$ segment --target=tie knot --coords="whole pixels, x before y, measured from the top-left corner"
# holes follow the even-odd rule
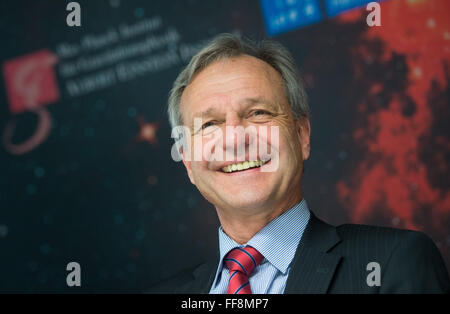
[[[235,248],[226,255],[224,259],[225,266],[231,271],[237,271],[241,272],[248,277],[252,273],[254,269],[263,259],[263,255],[252,247],[248,246],[243,248]]]

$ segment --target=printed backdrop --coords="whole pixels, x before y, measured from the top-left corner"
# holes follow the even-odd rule
[[[387,0],[381,2],[381,27],[368,27],[366,1],[359,0],[147,1],[81,1],[81,27],[69,27],[66,23],[68,1],[17,1],[0,2],[1,68],[0,101],[0,292],[138,292],[215,252],[219,223],[214,210],[190,183],[182,164],[171,159],[172,139],[166,115],[167,94],[177,74],[202,45],[218,33],[231,32],[259,39],[270,37],[283,43],[293,54],[305,80],[312,110],[312,155],[306,166],[303,186],[305,199],[316,215],[333,224],[358,223],[422,230],[433,239],[450,266],[449,118],[450,42],[450,2],[445,0]],[[66,264],[77,261],[81,267],[81,288],[68,288],[66,282]]]

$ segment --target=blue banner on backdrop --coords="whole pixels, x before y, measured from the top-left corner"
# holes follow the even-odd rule
[[[322,15],[320,9],[320,4],[318,0],[260,0],[266,29],[268,35],[272,36],[292,30],[300,27],[318,22],[322,20]]]

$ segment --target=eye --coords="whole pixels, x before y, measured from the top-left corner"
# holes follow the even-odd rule
[[[214,121],[211,121],[204,123],[201,128],[203,130],[210,126],[213,126],[214,125]]]
[[[269,113],[267,111],[259,109],[260,110],[256,110],[251,113],[251,116],[268,115]]]

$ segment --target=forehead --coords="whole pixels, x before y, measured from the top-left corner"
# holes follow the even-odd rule
[[[218,60],[196,74],[191,82],[185,89],[182,95],[180,104],[183,117],[186,121],[193,117],[197,113],[215,107],[221,108],[238,103],[247,98],[263,98],[273,102],[279,102],[281,98],[285,97],[284,92],[281,75],[271,66],[262,60],[246,55],[237,57]]]

